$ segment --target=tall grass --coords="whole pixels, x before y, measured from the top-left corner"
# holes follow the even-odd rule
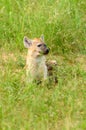
[[[19,1],[15,0],[13,1],[7,0],[9,1],[6,0],[2,1],[1,2],[1,25],[0,29],[1,37],[1,45],[3,45],[5,39],[9,40],[7,41],[9,42],[4,44],[12,44],[13,47],[19,47],[20,50],[23,49],[22,44],[22,40],[24,36],[24,35],[28,35],[31,38],[35,37],[39,37],[42,34],[46,35],[45,36],[45,38],[48,44],[52,46],[53,50],[57,52],[62,51],[63,53],[67,51],[69,52],[70,51],[86,50],[85,43],[85,1],[77,0],[65,0],[67,1],[61,0],[62,1],[57,0],[49,1],[50,0],[38,1],[34,1],[28,0],[30,1],[25,0]],[[56,47],[56,51],[55,49]]]
[[[86,43],[85,45],[86,39],[86,26],[85,24],[86,20],[85,16],[86,8],[86,4],[85,0],[40,0],[1,0],[0,3],[0,130],[86,130],[86,93],[85,89],[86,85]],[[23,48],[23,38],[26,34],[29,38],[40,37],[41,34],[44,34],[45,38],[45,42],[50,46],[51,50],[49,58],[56,59],[58,63],[58,70],[57,74],[58,78],[58,85],[54,86],[51,83],[48,87],[46,86],[38,86],[35,84],[26,84],[25,79],[26,75],[25,74],[25,59],[27,51]]]

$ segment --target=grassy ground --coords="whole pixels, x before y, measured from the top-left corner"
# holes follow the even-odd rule
[[[86,79],[86,20],[85,16],[86,10],[86,4],[85,0],[53,0],[43,0],[45,1],[37,0],[39,1],[33,0],[13,0],[15,1],[7,0],[1,0],[0,5],[0,130],[86,130]],[[33,84],[26,85],[25,80],[25,59],[27,52],[23,45],[23,37],[26,35],[31,38],[38,37],[42,34],[46,35],[45,36],[45,40],[48,45],[51,49],[49,56],[50,59],[56,59],[58,63],[58,85],[54,87],[54,86],[50,84],[49,87],[45,86],[37,86]]]

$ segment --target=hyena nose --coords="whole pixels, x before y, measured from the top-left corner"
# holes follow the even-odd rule
[[[47,48],[45,52],[45,54],[48,54],[50,50],[50,48]]]

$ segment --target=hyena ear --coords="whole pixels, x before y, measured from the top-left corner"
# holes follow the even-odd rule
[[[44,35],[42,34],[40,38],[44,43]]]
[[[23,40],[25,48],[29,48],[32,44],[32,40],[27,38],[26,35]]]

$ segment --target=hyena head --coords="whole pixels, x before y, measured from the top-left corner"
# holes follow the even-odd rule
[[[29,53],[33,56],[37,56],[35,57],[46,55],[48,54],[50,50],[47,46],[44,41],[44,37],[43,34],[40,38],[36,38],[32,40],[27,38],[28,37],[24,37],[24,45],[27,49],[28,48]]]

